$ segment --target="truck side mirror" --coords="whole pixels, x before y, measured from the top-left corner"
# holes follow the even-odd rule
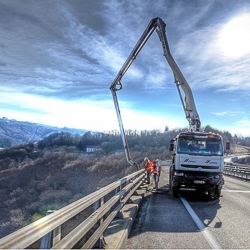
[[[173,151],[174,149],[174,141],[176,140],[171,139],[170,144],[169,151]]]
[[[228,140],[226,143],[226,148],[225,146],[226,151],[229,151],[230,149],[230,142]]]

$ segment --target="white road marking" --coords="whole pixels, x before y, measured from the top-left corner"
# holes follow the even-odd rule
[[[236,192],[239,193],[237,192],[242,193],[250,193],[250,189],[249,191],[247,190],[231,190],[228,189],[224,190],[221,191],[225,192]]]
[[[222,248],[216,240],[203,223],[199,218],[192,208],[191,207],[187,201],[187,200],[181,197],[181,199],[184,205],[191,216],[201,232],[209,244],[212,249],[222,249]]]

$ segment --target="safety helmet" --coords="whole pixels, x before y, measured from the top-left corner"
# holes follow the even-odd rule
[[[145,156],[144,161],[148,160],[147,156],[146,158]]]

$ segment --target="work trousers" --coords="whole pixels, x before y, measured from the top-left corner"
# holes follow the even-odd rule
[[[155,188],[158,189],[158,187],[159,177],[157,173],[152,173],[154,174]]]
[[[161,174],[161,169],[159,169],[158,172],[159,178]]]
[[[150,181],[151,171],[147,171],[147,183],[150,184]]]

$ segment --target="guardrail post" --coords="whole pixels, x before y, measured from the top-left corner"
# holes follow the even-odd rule
[[[116,194],[122,190],[122,184],[120,184],[120,186],[115,189],[115,194]],[[121,212],[119,211],[116,215],[115,217],[118,218],[123,218],[123,216]],[[113,209],[115,206],[112,207],[112,208]],[[118,178],[117,180],[119,180]]]
[[[106,244],[103,234],[102,234],[100,238],[99,239],[99,248],[102,249],[103,249]],[[104,202],[104,198],[103,196],[100,200],[100,207],[103,206]],[[102,217],[99,222],[99,224],[100,226],[103,222],[103,217]]]
[[[40,239],[40,249],[49,249],[53,246],[58,242],[61,240],[61,226],[59,226]],[[48,215],[54,212],[56,210],[48,210],[46,213],[46,215]]]
[[[101,235],[99,239],[96,243],[94,247],[99,247],[99,249],[103,249],[106,244],[105,240],[103,235]],[[104,198],[103,196],[100,200],[96,201],[93,205],[93,210],[95,211],[99,208],[104,204]],[[103,218],[101,218],[98,223],[98,226],[95,227],[99,227],[103,222]],[[101,188],[97,187],[97,190]]]
[[[58,227],[53,230],[52,241],[53,246],[58,243],[61,239],[61,226]]]
[[[115,189],[115,194],[116,194],[122,190],[122,184],[120,184],[120,186]],[[118,178],[117,181],[119,180]]]

